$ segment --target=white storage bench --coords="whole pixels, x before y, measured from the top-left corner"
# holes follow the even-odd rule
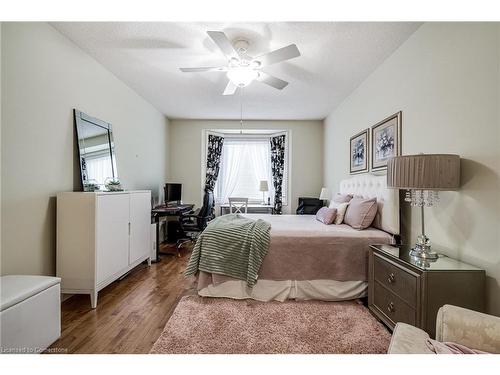
[[[5,354],[28,353],[40,353],[60,337],[61,330],[60,325],[60,278],[44,276],[18,275],[9,275],[0,277],[0,351]]]

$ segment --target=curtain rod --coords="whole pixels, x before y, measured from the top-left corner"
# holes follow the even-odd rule
[[[256,138],[258,139],[269,138],[273,136],[272,134],[237,134],[225,133],[227,134],[222,133],[225,139],[226,138],[240,138],[238,139],[247,138]]]
[[[271,137],[275,136],[280,135],[286,132],[286,130],[281,130],[273,131],[273,133],[241,133],[243,134],[237,133],[225,133],[224,131],[216,130],[210,130],[216,133],[223,135],[221,136],[228,137],[244,138],[247,137],[262,137],[260,138],[267,137]]]

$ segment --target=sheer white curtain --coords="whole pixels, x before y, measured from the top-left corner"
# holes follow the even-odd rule
[[[104,184],[106,179],[113,177],[112,165],[111,164],[111,159],[109,155],[98,157],[94,157],[86,158],[86,164],[89,178],[94,179],[100,184]]]
[[[231,141],[225,140],[223,147],[221,158],[221,162],[219,174],[219,178],[217,180],[215,189],[217,202],[221,203],[225,203],[235,190],[241,168],[242,162],[243,149],[236,144],[232,144]]]
[[[270,143],[268,139],[262,140],[263,141],[249,143],[247,146],[252,167],[256,183],[256,187],[260,185],[260,181],[266,180],[268,183],[269,191],[264,194],[266,200],[268,196],[274,196],[274,189],[272,185],[272,174],[270,160]],[[262,199],[262,193],[259,189],[259,203]]]
[[[259,184],[261,180],[267,180],[271,190],[270,146],[268,138],[253,139],[245,138],[232,138],[226,137],[224,141],[221,159],[221,167],[215,190],[217,203],[227,203],[229,197],[245,197],[254,202],[262,202],[262,193],[259,189]],[[270,192],[265,195],[267,197]]]

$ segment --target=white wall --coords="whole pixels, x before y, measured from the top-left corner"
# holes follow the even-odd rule
[[[427,23],[420,28],[349,96],[325,121],[324,173],[325,183],[331,188],[336,188],[340,180],[348,176],[349,160],[349,137],[399,110],[403,110],[403,153],[458,153],[462,158],[462,187],[459,192],[441,192],[441,204],[426,210],[426,230],[433,243],[447,254],[483,268],[487,270],[487,310],[500,316],[500,112],[500,60],[500,28],[498,23]],[[410,228],[411,242],[414,242],[419,229],[420,218],[416,209],[402,218]]]
[[[319,196],[322,184],[323,163],[322,159],[323,135],[322,121],[244,121],[244,128],[249,129],[275,129],[291,131],[291,152],[290,156],[291,164],[290,197],[288,205],[283,207],[283,213],[295,213],[299,196],[306,196],[315,197]],[[170,162],[169,173],[170,181],[183,183],[183,202],[194,203],[199,207],[201,203],[201,192],[202,180],[201,176],[202,154],[202,133],[204,129],[240,129],[240,121],[210,120],[170,120]]]
[[[1,189],[2,244],[1,269],[2,274],[16,273],[37,274],[55,274],[55,194],[60,191],[71,191],[79,186],[79,177],[72,109],[77,108],[92,116],[105,120],[113,125],[116,149],[118,174],[127,189],[151,189],[157,192],[159,187],[166,180],[168,160],[167,146],[168,140],[168,122],[163,115],[127,86],[75,45],[46,23],[2,23],[2,82],[2,127],[1,150],[2,154]]]
[[[1,101],[2,95],[1,85],[2,79],[1,80],[2,73],[1,75],[2,69],[2,22],[0,22],[0,197],[1,195],[1,173],[2,168],[1,157],[1,145],[2,123],[2,99]],[[1,226],[2,228],[1,221],[1,213],[0,216],[0,256],[1,258],[2,250],[2,243]],[[0,213],[1,211],[2,204],[0,198]],[[1,269],[1,264],[0,267]]]

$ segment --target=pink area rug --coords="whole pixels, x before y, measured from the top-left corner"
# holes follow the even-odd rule
[[[351,354],[386,353],[391,336],[387,329],[370,314],[367,308],[355,301],[337,302],[305,301],[265,302],[186,296],[179,303],[161,335],[152,348],[151,353],[162,354],[216,353],[229,354],[262,353],[322,353]]]

